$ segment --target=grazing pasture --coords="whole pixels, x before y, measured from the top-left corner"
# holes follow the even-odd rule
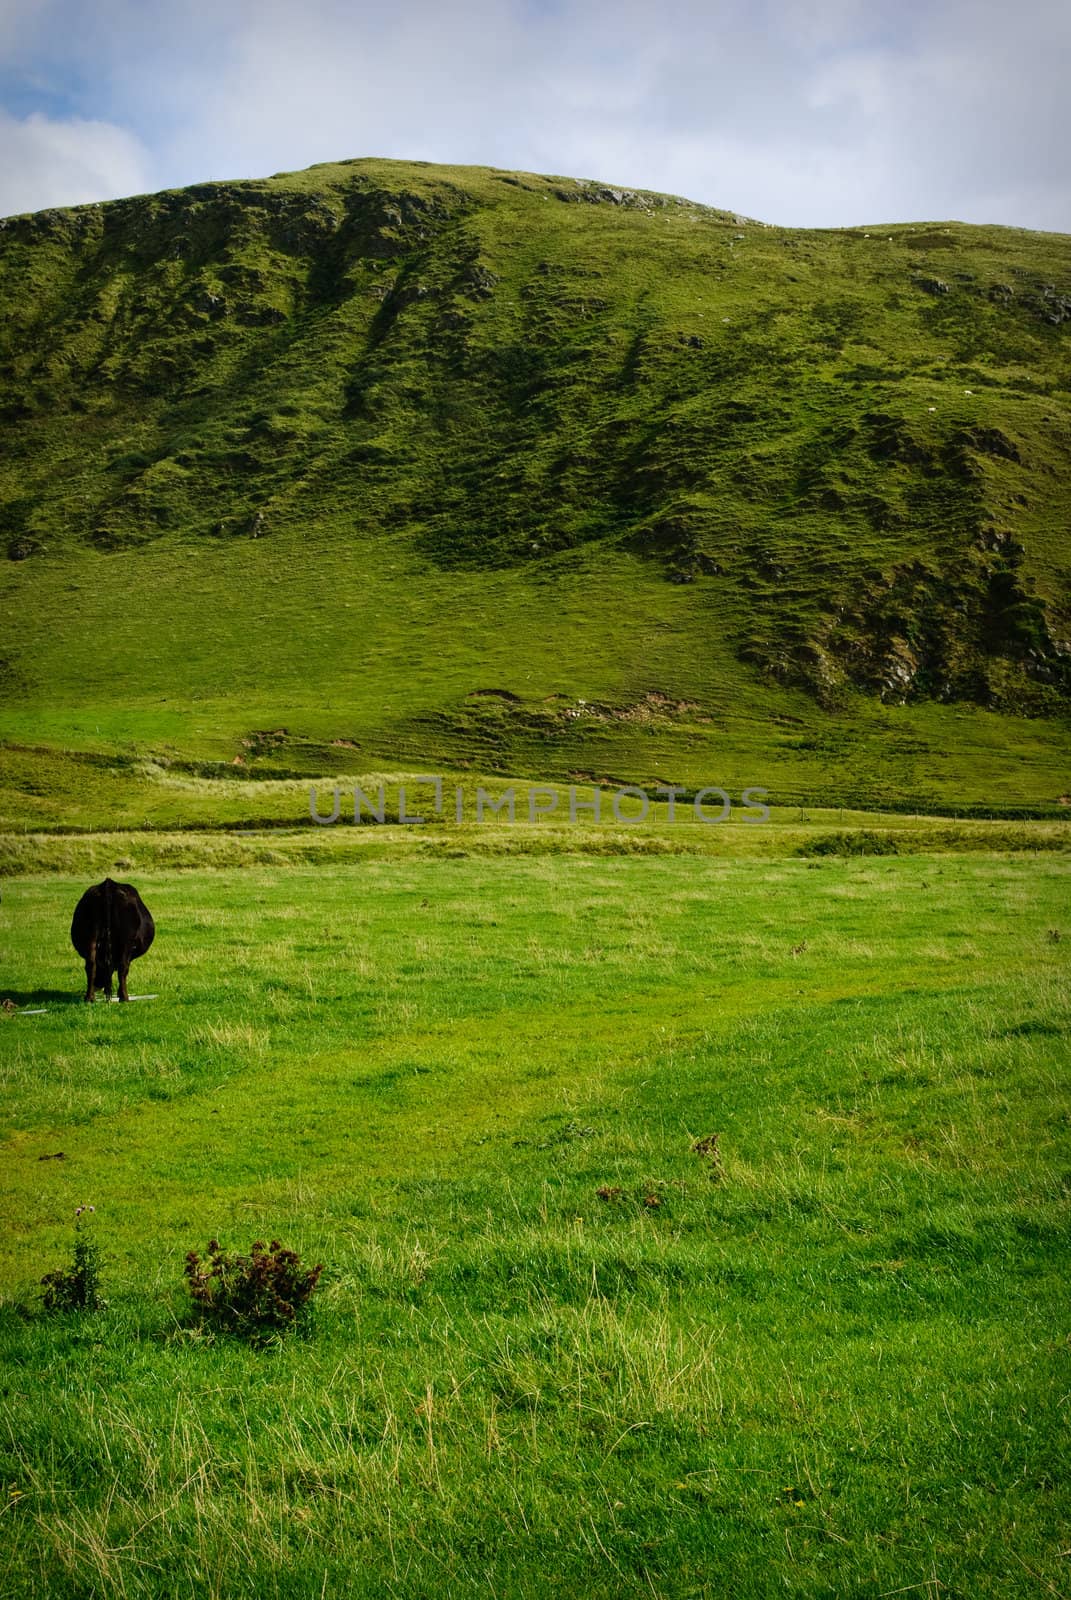
[[[136,984],[160,998],[132,1006],[84,1006],[67,923],[85,877],[20,875],[5,881],[0,931],[0,993],[46,1014],[0,1016],[0,1592],[11,1597],[295,1600],[325,1596],[924,1596],[1031,1597],[1068,1594],[1068,1516],[1071,859],[1064,852],[802,859],[664,856],[436,857],[414,845],[398,855],[140,873],[159,928]],[[234,1250],[275,1236],[326,1267],[308,1331],[261,1350],[192,1327],[182,1279],[184,1254],[215,1237]],[[91,1203],[109,1307],[93,1315],[28,1315],[40,1275],[70,1259],[74,1209]]]

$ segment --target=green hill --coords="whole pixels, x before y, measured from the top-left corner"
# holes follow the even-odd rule
[[[114,821],[81,804],[94,762],[126,771],[131,791],[226,769],[261,776],[403,766],[629,782],[768,786],[775,799],[1054,811],[1071,788],[1071,237],[943,222],[808,232],[771,227],[680,199],[565,178],[365,159],[0,221],[0,733],[0,819],[29,824],[46,793],[72,821]]]

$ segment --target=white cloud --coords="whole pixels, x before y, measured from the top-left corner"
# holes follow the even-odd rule
[[[76,118],[57,120],[36,112],[20,121],[0,111],[0,214],[7,215],[54,206],[67,206],[141,192],[148,188],[150,164],[147,153],[135,135],[109,122]]]
[[[24,81],[77,86],[67,108],[102,122],[39,124],[18,182],[19,205],[58,203],[60,178],[116,194],[156,185],[253,176],[361,154],[502,166],[587,176],[677,192],[778,222],[813,226],[946,217],[1071,230],[1071,191],[1063,153],[1070,142],[1071,10],[1064,0],[1019,0],[1013,16],[1003,0],[694,0],[433,0],[399,0],[391,7],[339,0],[192,0],[177,10],[160,0],[18,0],[40,17],[32,52],[13,50]],[[64,145],[47,142],[53,128],[95,128]]]

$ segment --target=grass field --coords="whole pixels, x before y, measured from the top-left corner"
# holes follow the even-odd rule
[[[130,985],[156,1001],[85,1009],[66,927],[85,872],[71,840],[12,841],[0,915],[0,969],[14,999],[46,1014],[2,1017],[0,1593],[52,1599],[429,1595],[1031,1597],[1068,1594],[1068,1070],[1069,864],[1066,850],[942,852],[938,837],[896,858],[827,858],[724,853],[479,855],[383,830],[306,830],[307,846],[219,837],[168,861],[169,835],[129,838],[160,933]],[[198,1333],[184,1305],[182,1258],[215,1234],[234,1249],[276,1235],[327,1267],[311,1330],[263,1351]],[[93,1203],[110,1307],[94,1316],[31,1314],[37,1279],[70,1259],[74,1210]],[[720,1167],[692,1152],[697,1139],[718,1133]]]
[[[576,1599],[1071,1599],[1068,1320],[1071,609],[1069,603],[1071,237],[948,223],[789,231],[669,198],[565,178],[365,160],[8,220],[0,245],[0,1301],[0,1600]],[[215,1237],[236,1252],[276,1237],[325,1269],[308,1325],[258,1349],[194,1319],[182,1264]],[[135,1005],[86,1007],[68,931],[77,896],[106,873],[138,884],[158,922],[157,942],[131,974]],[[41,1286],[91,1233],[104,1257],[104,1309],[46,1313]],[[402,828],[401,783],[427,813],[425,774],[443,774],[447,804],[428,826]],[[517,787],[520,822],[474,822],[478,791]],[[353,783],[387,792],[379,824],[352,826]],[[733,799],[724,825],[697,820],[691,797],[717,784]],[[642,826],[612,812],[620,784],[652,798]],[[556,814],[527,819],[529,787],[556,789]],[[748,821],[746,789],[766,790],[770,822]],[[336,783],[349,826],[315,827],[328,810]],[[569,788],[604,817],[569,818]]]
[[[1006,813],[1057,807],[1071,792],[1068,716],[1026,717],[964,703],[895,705],[853,692],[833,711],[802,690],[778,684],[732,656],[729,625],[702,586],[669,584],[649,563],[605,549],[563,557],[538,583],[515,571],[447,575],[422,569],[399,550],[385,567],[381,552],[302,533],[292,538],[126,554],[70,553],[55,562],[0,563],[0,630],[19,647],[27,681],[16,689],[0,675],[0,825],[108,826],[116,815],[212,826],[214,808],[187,783],[192,775],[241,784],[231,815],[270,820],[258,782],[395,768],[574,781],[767,787],[779,803],[876,808],[898,804],[932,811],[966,806]],[[151,630],[113,627],[118,593],[130,618],[152,618]]]

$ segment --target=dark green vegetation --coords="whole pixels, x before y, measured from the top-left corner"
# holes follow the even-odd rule
[[[0,228],[0,401],[6,437],[0,476],[0,690],[8,787],[33,797],[22,770],[51,768],[47,792],[80,795],[88,759],[137,765],[131,782],[151,810],[157,773],[229,767],[266,777],[396,765],[653,782],[767,784],[781,800],[1052,809],[1068,791],[1071,249],[1067,237],[945,223],[810,232],[767,227],[684,201],[558,178],[367,160],[10,220]]]
[[[323,1263],[310,1268],[302,1264],[298,1253],[273,1240],[269,1245],[255,1239],[247,1255],[226,1250],[216,1239],[210,1241],[203,1259],[196,1250],[187,1253],[184,1273],[202,1331],[231,1334],[257,1345],[269,1343],[301,1324],[307,1315],[309,1302],[323,1271]]]
[[[157,1002],[84,1008],[65,926],[83,878],[20,877],[4,883],[0,966],[47,1015],[0,1017],[2,1096],[0,1307],[0,1590],[13,1598],[179,1600],[354,1596],[833,1597],[910,1593],[1023,1600],[1066,1592],[1068,1445],[1068,864],[1062,854],[823,859],[426,859],[413,839],[404,859],[246,869],[157,874],[142,886],[161,931],[137,978]],[[277,1234],[325,1271],[308,1332],[261,1352],[190,1327],[183,1256],[214,1233],[229,1250]],[[42,1272],[68,1258],[75,1206],[94,1202],[109,1309],[94,1316],[20,1316]]]
[[[100,1291],[100,1251],[95,1239],[82,1229],[82,1218],[87,1211],[94,1212],[94,1207],[81,1206],[75,1211],[75,1234],[71,1266],[53,1269],[42,1277],[42,1306],[45,1311],[70,1312],[97,1312],[106,1308],[107,1303]]]

